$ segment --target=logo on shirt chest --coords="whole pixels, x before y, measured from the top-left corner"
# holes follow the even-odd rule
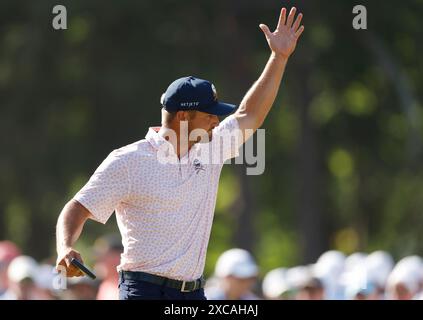
[[[202,163],[197,159],[196,159],[193,161],[194,169],[196,172],[197,175],[200,171],[205,171],[205,169]]]

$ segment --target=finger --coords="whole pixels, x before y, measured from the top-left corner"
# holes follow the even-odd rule
[[[285,25],[286,21],[286,8],[284,8],[286,7],[282,8],[281,13],[279,19],[277,28],[281,27],[281,26]]]
[[[56,264],[56,268],[55,268],[57,272],[66,272],[67,268],[66,264],[64,260],[61,260],[60,262]]]
[[[72,272],[68,272],[66,276],[69,277],[78,277],[80,276],[80,272],[79,271],[76,271]]]
[[[259,26],[262,31],[263,31],[267,38],[269,38],[271,35],[272,34],[267,25],[261,24]]]
[[[82,271],[78,270],[78,273],[75,275],[78,277],[84,276],[85,275]]]
[[[75,252],[73,256],[73,257],[82,263],[84,263],[80,254],[76,252]]]
[[[75,276],[75,273],[71,272],[67,272],[66,275],[67,278],[71,278]]]
[[[69,277],[73,277],[78,275],[80,271],[80,270],[72,265],[71,266],[67,268],[67,276]]]
[[[293,7],[290,12],[288,17],[286,26],[289,28],[291,28],[292,24],[293,23],[296,11],[296,9],[297,8]]]
[[[60,260],[58,259],[56,263],[56,270],[59,272],[63,272],[61,271],[67,270],[68,266],[66,262],[65,258],[61,258]]]
[[[301,26],[297,31],[295,34],[296,38],[298,39],[300,37],[304,30],[305,29],[304,26]]]
[[[65,265],[68,269],[69,268],[72,266],[70,262],[71,261],[71,257],[70,256],[67,256],[63,259],[65,263]]]
[[[292,29],[294,32],[297,31],[298,27],[299,28],[301,21],[303,17],[302,13],[300,13],[297,17],[297,18],[294,23]]]
[[[60,263],[56,263],[55,270],[60,273],[61,272],[65,270],[66,270],[66,266],[63,262],[63,265],[60,261]]]
[[[83,263],[82,257],[81,256],[79,252],[75,251],[71,251],[64,258],[68,267],[71,265],[71,261],[73,258]]]

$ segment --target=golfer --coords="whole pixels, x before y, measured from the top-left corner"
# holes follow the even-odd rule
[[[202,276],[213,218],[220,173],[225,161],[238,155],[238,149],[262,124],[275,100],[288,59],[295,49],[297,41],[304,29],[301,25],[302,14],[297,15],[294,7],[287,16],[287,10],[282,8],[276,31],[271,32],[266,25],[260,25],[271,50],[270,57],[260,77],[248,91],[237,109],[234,105],[219,102],[214,84],[192,76],[179,79],[171,83],[161,98],[162,112],[161,127],[150,129],[144,139],[111,152],[97,169],[83,188],[65,205],[58,218],[56,234],[57,239],[57,269],[65,269],[67,277],[82,276],[81,272],[69,263],[72,258],[83,260],[74,247],[88,218],[105,224],[115,211],[124,249],[118,269],[120,299],[206,299],[203,289],[204,281]],[[230,115],[220,123],[218,116]],[[231,143],[222,143],[229,135]]]

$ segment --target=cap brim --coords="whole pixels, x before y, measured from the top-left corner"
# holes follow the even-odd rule
[[[237,106],[235,105],[219,102],[217,103],[200,110],[197,111],[199,111],[215,115],[219,116],[223,116],[228,115],[232,113],[236,110]]]

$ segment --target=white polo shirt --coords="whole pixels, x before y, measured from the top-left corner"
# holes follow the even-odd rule
[[[109,155],[97,169],[85,186],[73,197],[90,211],[96,220],[105,224],[111,215],[115,211],[119,228],[121,233],[124,250],[118,270],[141,271],[159,275],[174,279],[189,281],[199,278],[203,273],[208,243],[214,214],[219,178],[224,161],[237,156],[241,141],[238,120],[232,115],[223,120],[213,131],[213,140],[205,144],[195,144],[187,154],[179,161],[170,143],[157,133],[158,128],[150,128],[145,139],[113,151]],[[164,147],[169,148],[172,156],[176,159],[174,163],[164,163],[158,159],[159,150]],[[219,154],[220,161],[207,161],[208,156]],[[218,144],[232,134],[232,144]]]

